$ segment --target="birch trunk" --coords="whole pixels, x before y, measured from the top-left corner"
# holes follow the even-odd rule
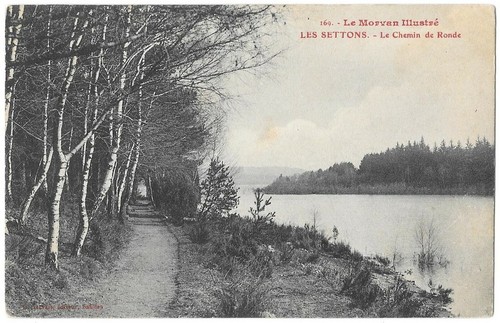
[[[48,214],[48,221],[49,233],[45,258],[46,265],[54,269],[58,270],[59,266],[58,257],[59,229],[60,205],[63,190],[65,183],[67,166],[67,162],[72,156],[73,152],[67,155],[64,153],[62,145],[62,132],[64,120],[64,111],[66,106],[69,89],[72,83],[77,68],[78,56],[72,56],[69,60],[65,76],[59,96],[56,112],[57,112],[56,126],[54,128],[54,134],[53,139],[56,152],[54,156],[57,173],[54,192],[50,199],[50,206]],[[69,47],[71,51],[79,45],[84,34],[75,35],[79,24],[79,18],[77,17],[74,22],[73,31]],[[86,28],[88,21],[84,21],[82,29]]]
[[[137,117],[136,140],[134,146],[134,155],[129,175],[127,184],[125,188],[125,197],[122,203],[120,199],[121,207],[121,216],[124,220],[126,217],[126,212],[132,195],[134,191],[134,187],[135,177],[140,155],[140,149],[142,132],[143,124],[143,111],[142,107],[144,94],[143,91],[144,71],[143,67],[145,63],[146,58],[147,50],[145,50],[139,63],[138,69],[140,70],[139,78],[139,82],[137,112]],[[148,29],[146,24],[144,31],[146,34]],[[150,8],[148,5],[145,11],[149,12]],[[151,100],[150,109],[154,100]]]
[[[116,109],[116,115],[112,120],[111,126],[114,126],[113,141],[108,162],[101,187],[94,204],[92,212],[92,217],[96,214],[100,206],[107,195],[110,188],[113,183],[113,177],[117,161],[121,138],[122,128],[123,128],[122,121],[124,99],[120,99],[117,104]],[[130,43],[129,41],[124,44],[122,52],[121,63],[123,69],[120,77],[119,84],[120,90],[124,91],[126,83],[126,76],[125,67],[128,57],[128,48]],[[131,17],[131,12],[132,6],[128,5],[126,9],[127,19],[127,26],[125,32],[125,38],[128,39],[130,35]]]
[[[17,20],[17,24],[13,26],[8,26],[7,51],[7,63],[15,63],[17,58],[17,49],[19,42],[19,36],[21,31],[22,25],[22,21],[24,17],[24,5],[18,5],[16,13],[13,6],[8,6],[8,15],[12,20]],[[14,67],[11,66],[7,68],[6,83],[5,98],[6,102],[5,107],[5,119],[8,120],[8,119],[12,105],[14,87],[14,83],[13,85],[15,71]]]
[[[47,78],[48,82],[46,90],[46,96],[44,104],[43,117],[43,154],[42,167],[44,170],[50,158],[47,157],[48,151],[48,115],[50,99],[51,92],[50,88],[51,86],[51,60],[49,60],[47,64]],[[51,47],[50,39],[51,35],[51,22],[52,6],[49,6],[49,18],[47,24],[47,42],[46,47],[47,51],[50,51]],[[47,196],[48,193],[48,186],[46,178],[42,182],[44,192]]]
[[[26,164],[25,159],[22,159],[20,163],[19,170],[19,181],[21,185],[21,189],[24,194],[24,190],[26,187],[27,180],[26,171]]]
[[[128,155],[127,160],[123,174],[119,183],[119,185],[117,195],[117,211],[122,221],[126,218],[126,207],[125,205],[125,210],[123,209],[123,205],[122,201],[124,192],[125,190],[129,172],[132,156],[132,152],[134,151],[133,146]]]
[[[76,237],[72,254],[74,256],[80,256],[82,248],[86,238],[88,232],[89,226],[89,219],[86,206],[87,193],[88,189],[89,176],[91,167],[95,144],[95,136],[93,133],[89,140],[88,147],[88,154],[84,155],[84,167],[82,175],[82,185],[80,194],[79,209],[79,224],[77,230]],[[94,121],[97,116],[97,107],[94,114]]]
[[[88,152],[86,153],[87,144],[83,146],[82,163],[82,183],[80,195],[79,214],[79,221],[72,255],[77,257],[81,255],[81,251],[86,239],[88,233],[90,220],[87,209],[86,203],[88,191],[89,178],[91,169],[95,146],[95,134],[92,133],[88,143]],[[86,110],[87,114],[91,97],[92,95],[94,99],[94,110],[92,122],[94,125],[97,121],[99,97],[98,89],[97,85],[100,77],[101,68],[103,64],[104,49],[101,49],[98,58],[94,71],[91,70],[91,74],[93,78],[92,86],[89,89],[89,93]],[[108,16],[106,14],[105,23],[103,27],[101,39],[104,43],[106,37]],[[87,123],[85,118],[85,133],[87,130]],[[96,32],[93,28],[92,33]]]
[[[52,199],[48,216],[49,225],[49,229],[47,247],[45,258],[45,263],[50,267],[57,270],[59,268],[58,257],[59,230],[60,228],[59,220],[60,210],[60,205],[62,193],[64,188],[64,184],[66,176],[66,164],[65,160],[59,160],[57,179],[55,186],[55,190]]]
[[[19,218],[21,224],[25,224],[30,206],[36,194],[43,183],[46,183],[46,179],[48,172],[50,168],[52,158],[54,150],[51,148],[48,154],[48,156],[44,156],[44,158],[48,159],[44,166],[42,174],[38,180],[33,186],[30,192],[25,200],[22,205],[21,212]]]
[[[12,103],[12,108],[10,109],[9,120],[9,131],[7,151],[6,162],[6,171],[7,175],[6,182],[6,187],[7,201],[11,202],[13,201],[12,188],[12,152],[14,133],[14,108],[15,99]]]

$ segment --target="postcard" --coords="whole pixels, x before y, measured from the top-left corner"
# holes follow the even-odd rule
[[[351,5],[261,4],[185,5],[146,4],[126,5],[41,5],[19,4],[7,6],[5,14],[5,258],[5,310],[8,317],[61,318],[247,317],[288,318],[491,317],[493,313],[494,279],[495,108],[495,9],[492,5]]]

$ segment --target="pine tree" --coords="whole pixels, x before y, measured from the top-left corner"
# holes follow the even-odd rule
[[[215,219],[229,215],[229,212],[239,204],[238,190],[235,186],[234,181],[227,166],[217,158],[211,160],[206,178],[201,183],[201,204],[197,216],[199,222],[204,222],[211,219]]]

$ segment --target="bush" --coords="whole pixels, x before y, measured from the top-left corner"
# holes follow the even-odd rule
[[[453,300],[450,296],[450,295],[453,291],[453,289],[449,288],[443,288],[442,285],[439,285],[437,289],[437,294],[436,299],[444,305],[446,305],[450,304]]]
[[[387,257],[381,256],[377,254],[376,256],[375,254],[375,260],[376,260],[381,264],[385,266],[389,266],[391,262],[390,261]]]
[[[239,318],[260,317],[262,312],[265,310],[265,305],[268,301],[268,294],[269,290],[265,285],[263,279],[247,273],[240,273],[237,277],[227,280],[222,281],[219,288],[215,290],[214,295],[218,302],[217,315],[221,317],[234,317]]]
[[[379,316],[384,317],[417,317],[428,316],[428,313],[422,313],[421,309],[423,304],[422,300],[408,290],[407,283],[397,275],[393,286],[389,288],[384,292],[383,299],[383,305],[378,311]]]
[[[348,259],[350,258],[352,253],[350,245],[342,241],[340,241],[334,243],[330,245],[328,250],[327,251],[331,253],[334,257],[339,258]]]
[[[283,242],[279,244],[278,243],[277,249],[279,257],[280,263],[282,264],[286,264],[290,262],[294,256],[295,250],[293,247],[292,243],[288,242]]]
[[[189,235],[192,242],[202,244],[208,242],[210,237],[209,230],[206,226],[202,224],[196,223],[191,229],[189,232]]]
[[[41,241],[36,239],[30,235],[21,235],[11,234],[6,236],[5,243],[6,258],[22,263],[29,263],[33,262],[38,255],[42,254],[45,249],[45,244]]]
[[[161,175],[157,174],[151,180],[152,192],[156,207],[164,211],[171,221],[176,225],[180,225],[184,217],[191,217],[196,214],[197,208],[200,198],[199,186],[198,185],[197,166],[187,162],[185,171],[166,171]]]
[[[307,263],[316,263],[318,260],[320,256],[319,254],[320,253],[314,252],[308,256],[306,260]]]
[[[415,240],[417,244],[419,250],[417,255],[419,268],[424,269],[433,267],[438,257],[438,253],[440,249],[440,233],[437,226],[434,221],[434,218],[430,221],[425,223],[423,219],[418,223],[415,229]]]
[[[350,297],[353,301],[353,305],[362,309],[366,309],[374,303],[381,291],[380,287],[372,283],[371,272],[365,265],[361,264],[352,269],[348,276],[344,278],[343,285],[340,292]]]
[[[254,232],[252,223],[249,220],[238,217],[231,217],[231,218],[223,222],[219,228],[220,234],[214,236],[212,240],[213,253],[221,257],[232,257],[244,261],[248,260],[257,253],[257,250],[260,243],[256,232]]]
[[[128,239],[128,235],[129,229],[118,221],[110,221],[107,219],[103,219],[99,221],[91,221],[89,231],[86,242],[82,249],[82,253],[103,263],[110,263],[116,258],[118,253],[116,251],[123,247]]]

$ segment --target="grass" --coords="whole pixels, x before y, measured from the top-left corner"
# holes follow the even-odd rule
[[[113,265],[118,256],[121,249],[128,241],[128,228],[117,221],[110,222],[106,220],[94,222],[89,232],[88,240],[85,245],[81,257],[77,258],[70,257],[77,221],[77,216],[74,198],[70,196],[65,196],[61,213],[60,248],[59,260],[60,264],[59,271],[49,270],[44,264],[44,258],[45,244],[35,238],[39,236],[46,237],[47,233],[47,225],[46,214],[42,210],[34,208],[22,232],[13,232],[5,237],[5,293],[6,307],[9,314],[13,316],[42,316],[47,313],[36,309],[45,306],[57,306],[66,303],[76,291],[86,287],[90,282],[99,280]],[[16,209],[8,209],[15,215]]]
[[[195,279],[202,285],[197,285],[200,290],[207,289],[211,298],[212,306],[207,306],[207,302],[197,304],[202,307],[195,311],[211,317],[261,317],[267,315],[281,317],[352,317],[429,317],[450,314],[437,311],[445,302],[436,296],[419,294],[418,290],[409,288],[403,280],[399,282],[391,278],[399,275],[389,267],[390,262],[386,257],[376,256],[373,260],[364,257],[344,241],[331,241],[325,236],[310,226],[299,227],[287,225],[280,225],[270,221],[256,224],[254,219],[249,217],[231,216],[205,224],[203,235],[209,238],[200,245],[196,233],[196,224],[186,223],[178,229],[186,236],[198,255],[192,261],[209,273],[211,280]],[[382,284],[378,281],[382,276],[390,283]],[[190,271],[191,279],[199,273]]]
[[[218,303],[216,312],[218,317],[230,317],[243,318],[260,317],[265,310],[266,306],[269,302],[269,289],[266,283],[265,275],[254,275],[251,268],[241,269],[228,277],[224,277],[223,279],[216,283],[216,287],[213,294]]]

